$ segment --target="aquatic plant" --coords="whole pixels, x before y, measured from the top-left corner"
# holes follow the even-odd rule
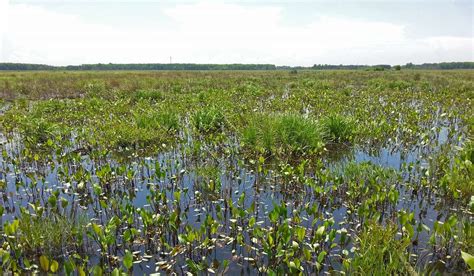
[[[141,89],[139,90],[134,92],[133,95],[133,99],[137,101],[139,100],[143,100],[152,101],[156,102],[164,99],[163,94],[161,91],[153,89]]]
[[[326,130],[329,136],[331,141],[336,142],[348,142],[353,139],[355,134],[356,126],[355,122],[350,118],[344,117],[340,115],[331,115],[324,118],[321,123]]]
[[[302,71],[290,75],[288,71],[216,72],[0,72],[0,89],[4,97],[0,105],[0,274],[54,273],[69,275],[109,275],[166,273],[255,274],[404,274],[469,273],[472,268],[474,198],[472,194],[472,71],[409,71]]]
[[[397,238],[397,233],[398,229],[396,225],[390,224],[383,226],[373,222],[367,225],[365,229],[357,238],[357,247],[355,255],[348,265],[348,273],[355,275],[416,275],[416,271],[410,266],[409,254],[407,250],[410,244],[410,240],[406,238]]]
[[[453,163],[445,165],[444,174],[439,182],[440,187],[455,198],[470,199],[474,194],[474,143],[469,140],[464,145],[464,147],[458,150],[458,155],[454,159]]]
[[[194,127],[201,133],[208,133],[215,132],[221,130],[226,125],[226,120],[223,113],[219,108],[215,107],[206,107],[199,110],[193,115],[192,119]]]
[[[242,142],[247,146],[254,150],[261,150],[271,154],[273,153],[277,154],[281,151],[291,153],[317,152],[321,150],[325,143],[325,133],[318,123],[310,119],[305,118],[299,115],[291,114],[274,114],[272,115],[259,115],[253,116],[248,124],[242,132]]]

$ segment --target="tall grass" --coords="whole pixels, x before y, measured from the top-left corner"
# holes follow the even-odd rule
[[[397,239],[396,235],[398,231],[398,227],[394,224],[390,224],[383,226],[376,223],[372,222],[365,229],[358,238],[358,249],[350,265],[349,274],[352,275],[413,275],[414,271],[409,262],[407,248],[410,244],[410,240],[406,238]]]
[[[146,129],[151,130],[156,130],[160,129],[168,131],[178,131],[180,126],[180,120],[179,116],[177,112],[172,110],[165,110],[161,111],[151,111],[144,113],[135,113],[135,120],[138,128]]]
[[[143,89],[136,91],[133,96],[133,99],[136,101],[142,100],[153,101],[160,101],[164,99],[163,93],[161,91],[153,89]]]
[[[80,237],[85,227],[85,220],[82,218],[74,222],[70,219],[63,216],[54,214],[46,216],[40,216],[32,215],[26,212],[22,212],[21,219],[19,220],[18,235],[18,240],[24,250],[31,253],[39,253],[51,256],[59,256],[69,248],[79,244],[77,237]]]
[[[331,115],[322,119],[322,124],[327,131],[330,140],[334,142],[346,142],[352,140],[355,132],[356,126],[353,120],[349,118],[338,115]]]
[[[207,108],[203,108],[199,110],[193,115],[192,120],[194,126],[197,131],[201,133],[206,133],[215,132],[220,130],[224,127],[226,123],[226,119],[223,113],[219,108],[215,107],[209,107]]]
[[[318,123],[314,121],[295,114],[285,114],[281,115],[253,116],[250,120],[247,127],[242,131],[242,141],[244,145],[255,150],[260,150],[269,153],[287,152],[300,153],[307,151],[314,152],[320,150],[324,147],[325,132]]]

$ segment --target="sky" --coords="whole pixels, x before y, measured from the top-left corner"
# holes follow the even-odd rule
[[[170,63],[206,63],[267,63],[279,65],[308,66],[315,64],[394,64],[463,61],[474,61],[474,0],[374,0],[256,1],[223,1],[83,0],[0,0],[0,62],[13,62],[61,65],[100,63]]]

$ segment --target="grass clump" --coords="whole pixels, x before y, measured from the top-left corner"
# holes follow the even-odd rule
[[[222,130],[226,123],[225,117],[223,113],[219,108],[215,107],[210,107],[208,108],[204,108],[199,110],[193,115],[192,120],[194,126],[197,131],[203,134],[215,132]]]
[[[137,127],[141,129],[154,130],[159,129],[161,126],[158,119],[158,114],[153,112],[147,112],[149,113],[145,113],[135,114],[135,120]]]
[[[136,101],[143,100],[156,102],[160,101],[164,99],[163,93],[161,91],[154,89],[143,89],[136,91],[133,96],[133,99]]]
[[[169,111],[160,112],[157,117],[158,120],[161,125],[168,131],[170,131],[175,132],[179,130],[180,126],[180,118],[177,112],[171,110],[167,110]]]
[[[139,148],[143,149],[159,145],[164,142],[169,138],[165,131],[159,131],[158,129],[152,130],[148,128],[140,128],[133,124],[122,122],[114,122],[107,124],[101,132],[104,134],[100,136],[100,144],[105,145],[110,148],[135,149]],[[142,122],[146,126],[153,127],[150,125],[145,124],[154,124],[156,123]],[[153,125],[159,128],[159,124]],[[140,119],[145,121],[147,119]]]
[[[355,132],[355,124],[353,120],[349,118],[338,115],[332,115],[327,117],[322,120],[322,124],[327,131],[328,134],[331,141],[336,143],[343,142],[347,142],[352,140],[354,136]]]
[[[325,143],[325,132],[317,122],[299,115],[291,114],[256,116],[250,119],[248,126],[242,132],[242,140],[243,144],[253,150],[263,151],[270,154],[289,152],[293,153],[316,152],[322,149]]]
[[[80,239],[78,239],[82,233],[82,228],[86,224],[82,222],[74,222],[68,218],[58,214],[53,214],[45,216],[32,215],[25,211],[23,211],[18,225],[18,241],[27,255],[37,255],[42,254],[50,256],[61,256],[63,252],[69,249],[74,248],[79,245]]]
[[[174,132],[179,130],[180,122],[179,116],[176,112],[170,111],[165,111],[157,112],[153,111],[150,112],[135,114],[135,121],[138,128],[152,130],[161,130],[170,131]]]
[[[358,249],[349,266],[349,275],[412,275],[414,271],[409,262],[407,248],[410,244],[410,240],[406,238],[397,239],[396,236],[398,229],[396,225],[390,224],[383,226],[371,221],[358,238]]]

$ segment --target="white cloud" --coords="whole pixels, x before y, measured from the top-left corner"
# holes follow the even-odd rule
[[[6,11],[8,23],[0,22],[0,30],[3,34],[2,61],[42,63],[63,65],[68,64],[122,62],[167,62],[172,55],[174,62],[214,63],[267,63],[295,65],[311,65],[315,63],[375,64],[380,63],[430,62],[458,60],[473,60],[473,38],[449,37],[433,37],[422,39],[407,39],[403,26],[387,22],[368,21],[359,19],[329,17],[315,18],[312,23],[298,26],[286,26],[282,20],[283,8],[274,6],[256,6],[204,2],[192,4],[181,4],[161,10],[173,28],[165,29],[134,25],[131,21],[128,28],[124,29],[109,25],[93,23],[73,14],[63,14],[29,4],[20,4],[0,5],[0,10]]]

